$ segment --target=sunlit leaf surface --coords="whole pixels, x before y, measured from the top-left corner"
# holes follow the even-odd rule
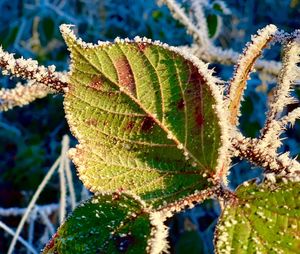
[[[155,205],[160,205],[163,200],[167,202],[175,200],[183,196],[205,188],[210,184],[205,177],[215,175],[218,156],[218,150],[221,146],[221,128],[218,116],[214,107],[216,100],[206,79],[211,78],[210,73],[202,73],[192,61],[186,59],[178,53],[165,46],[140,40],[135,42],[119,41],[114,43],[95,46],[78,42],[74,37],[64,33],[65,40],[71,52],[72,60],[69,89],[65,96],[65,111],[71,130],[80,143],[70,154],[78,169],[80,178],[91,191],[106,191],[125,190],[141,196],[145,200]]]
[[[223,212],[217,228],[216,237],[216,247],[217,253],[229,253],[244,254],[258,253],[267,254],[272,253],[276,254],[280,253],[285,254],[299,253],[300,245],[300,183],[290,183],[284,184],[282,183],[275,187],[265,186],[258,186],[252,183],[248,187],[242,186],[237,190],[238,201],[232,205],[228,205]]]
[[[139,202],[125,195],[100,195],[91,199],[77,207],[72,214],[60,227],[57,232],[45,248],[43,254],[67,254],[82,253],[86,254],[105,253],[146,253],[147,243],[151,233],[149,214],[145,212]]]

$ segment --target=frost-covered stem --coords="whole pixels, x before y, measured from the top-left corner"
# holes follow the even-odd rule
[[[13,108],[13,107],[20,106],[20,107],[28,104],[39,98],[42,98],[47,96],[47,95],[55,92],[54,90],[41,83],[37,83],[34,81],[30,81],[25,85],[20,84],[22,83],[17,83],[16,87],[11,89],[1,89],[0,92],[0,111],[6,111]]]
[[[13,54],[6,53],[0,46],[0,66],[3,75],[9,75],[22,78],[22,79],[35,81],[38,83],[42,83],[50,88],[60,92],[68,86],[66,76],[62,74],[55,71],[55,66],[51,66],[47,67],[43,66],[39,66],[37,61],[30,59],[19,58],[15,58]]]
[[[149,253],[154,254],[169,253],[168,248],[169,250],[169,244],[167,239],[168,235],[168,228],[164,223],[165,219],[166,221],[166,215],[162,212],[157,211],[150,213],[150,222],[152,227],[151,230],[151,236],[152,236],[148,241],[146,250],[148,254]]]
[[[227,65],[232,65],[237,63],[239,58],[239,53],[231,49],[223,49],[219,47],[214,46],[209,49],[207,49],[208,53],[204,56],[203,60],[207,61],[208,62],[216,62]],[[281,63],[275,61],[269,60],[258,60],[255,64],[255,70],[269,74],[274,75],[278,75],[279,72],[281,67]],[[202,49],[196,49],[194,53],[195,55],[201,59],[202,59],[201,55]]]
[[[219,47],[213,46],[209,48],[204,48],[194,44],[191,47],[185,46],[180,47],[185,50],[196,56],[200,59],[206,62],[212,63],[215,62],[226,65],[232,65],[236,64],[239,58],[239,53],[231,49],[223,49]],[[270,60],[257,60],[255,64],[255,70],[274,76],[277,76],[281,68],[281,63],[279,62],[274,61]],[[204,51],[207,53],[203,54],[203,52]]]
[[[17,240],[24,245],[27,249],[31,251],[31,253],[36,254],[38,254],[35,250],[32,245],[31,245],[27,242],[20,236],[19,237],[18,235]],[[4,230],[9,234],[13,236],[15,236],[16,233],[10,228],[1,221],[0,222],[0,227]]]
[[[220,187],[216,189],[214,195],[218,200],[220,204],[222,210],[223,210],[227,203],[235,203],[237,200],[236,194],[225,186],[218,186]]]
[[[24,213],[18,226],[15,234],[12,240],[7,254],[12,254],[17,240],[25,223],[37,200],[43,190],[58,166],[61,159],[61,157],[58,157],[57,159],[44,178],[40,185],[39,185],[37,190],[33,196],[27,208],[25,213]]]
[[[238,117],[240,114],[240,105],[243,98],[244,91],[251,72],[255,63],[256,59],[261,55],[262,51],[274,37],[277,30],[276,26],[272,25],[269,25],[262,29],[258,31],[256,36],[253,35],[251,43],[248,43],[242,54],[240,56],[237,64],[235,67],[234,75],[230,82],[229,97],[229,109],[230,113],[229,120],[232,125],[236,126],[238,121]]]
[[[285,128],[290,122],[291,125],[295,125],[294,124],[297,119],[300,119],[300,107],[297,108],[293,110],[284,117],[279,120],[279,122],[278,122],[281,127],[281,128]]]
[[[186,28],[188,33],[192,35],[194,39],[198,44],[199,45],[204,45],[205,47],[207,41],[205,37],[208,35],[204,35],[203,31],[193,24],[192,22],[185,13],[183,9],[173,0],[158,0],[159,5],[160,4],[164,4],[168,7],[172,14],[174,18],[181,22]]]
[[[283,172],[287,172],[296,171],[300,170],[300,163],[293,159],[290,159],[286,154],[278,155],[274,150],[266,148],[265,146],[261,145],[258,139],[252,139],[243,137],[240,133],[240,135],[236,135],[236,137],[232,139],[232,146],[234,150],[234,156],[238,156],[242,158],[247,160],[257,166],[263,168],[265,173],[270,173],[279,174]]]
[[[69,147],[69,139],[67,135],[64,135],[63,138],[62,143],[61,158],[58,171],[59,175],[60,187],[60,194],[61,192],[60,199],[60,204],[59,215],[60,223],[62,223],[65,218],[66,210],[66,186],[65,167],[65,157],[67,156],[67,152]]]
[[[209,33],[208,30],[206,19],[204,11],[204,6],[209,4],[207,0],[192,0],[191,3],[191,9],[194,13],[194,16],[196,21],[196,25],[198,29],[199,32],[201,33],[203,42],[203,47],[207,46],[211,44],[211,42],[208,36]]]
[[[278,84],[275,91],[273,96],[273,100],[269,104],[269,110],[267,114],[267,119],[264,127],[261,132],[261,139],[260,143],[271,147],[276,150],[280,144],[280,142],[274,142],[275,139],[279,140],[279,136],[281,133],[282,129],[278,122],[278,118],[282,112],[285,106],[293,102],[294,100],[290,95],[291,88],[292,86],[299,76],[300,69],[297,65],[300,61],[300,42],[299,38],[295,38],[295,39],[287,43],[284,48],[283,61],[282,59],[283,65],[278,77]]]
[[[22,208],[14,207],[6,208],[0,207],[0,216],[6,216],[4,217],[13,216],[18,216],[22,215],[26,212],[27,208]],[[42,206],[37,205],[35,206],[38,211],[41,212],[46,213],[44,214],[49,215],[52,213],[56,212],[58,209],[58,204],[50,204],[46,205],[42,205]]]
[[[68,184],[70,196],[71,202],[71,206],[72,210],[74,210],[76,206],[76,200],[75,189],[74,187],[72,173],[70,165],[70,160],[67,155],[65,158],[65,171]]]
[[[218,183],[215,186],[201,191],[197,191],[193,194],[186,197],[178,200],[178,201],[161,206],[157,211],[164,213],[166,217],[171,217],[174,213],[179,212],[187,208],[192,208],[197,204],[198,204],[207,199],[215,195],[216,195],[221,187]]]
[[[46,227],[47,229],[48,227],[48,229],[52,235],[56,232],[55,231],[54,227],[48,217],[45,213],[44,211],[40,211],[37,209],[38,212],[42,220],[42,221]]]
[[[28,235],[28,242],[31,246],[32,245],[34,236],[34,230],[36,215],[36,211],[33,212],[35,213],[32,213],[29,219]],[[27,254],[30,254],[30,250],[27,249]]]

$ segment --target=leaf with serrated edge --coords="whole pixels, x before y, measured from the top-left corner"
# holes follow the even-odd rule
[[[161,205],[163,201],[170,202],[199,190],[207,188],[210,184],[205,176],[214,176],[221,167],[224,145],[225,122],[224,117],[220,112],[221,96],[218,92],[211,73],[203,63],[189,56],[183,56],[173,48],[152,41],[137,39],[133,41],[125,40],[117,40],[113,43],[88,44],[77,39],[67,25],[61,27],[62,33],[71,53],[71,61],[70,85],[66,93],[64,102],[67,120],[73,133],[80,143],[75,149],[71,150],[70,155],[78,170],[80,178],[91,191],[106,191],[125,190],[140,196],[146,201],[156,206]]]
[[[120,195],[116,194],[97,195],[96,196],[78,206],[64,223],[60,227],[43,251],[44,254],[67,254],[82,253],[86,254],[105,253],[117,254],[118,253],[129,253],[133,254],[148,253],[160,253],[168,247],[166,240],[167,234],[167,230],[157,212],[151,212],[147,210],[141,201],[125,194]],[[159,245],[152,242],[153,238]]]
[[[240,186],[237,191],[237,200],[232,204],[226,206],[219,221],[215,237],[216,253],[247,254],[255,253],[268,254],[274,253],[279,254],[284,254],[299,253],[300,245],[300,183],[290,183],[279,183],[274,186],[270,186],[266,184],[258,185],[252,183],[247,186]]]

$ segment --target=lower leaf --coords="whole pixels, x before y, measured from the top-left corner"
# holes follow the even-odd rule
[[[222,214],[217,227],[215,238],[216,253],[248,253],[246,254],[255,253],[268,254],[273,253],[280,254],[299,253],[300,245],[300,183],[291,183],[280,183],[275,186],[271,186],[267,184],[257,186],[253,183],[239,187],[237,191],[237,200],[226,206]]]
[[[45,248],[43,252],[45,254],[55,253],[56,254],[83,253],[87,254],[104,253],[145,253],[151,249],[151,238],[157,237],[157,223],[163,225],[163,221],[157,222],[151,224],[151,218],[154,215],[146,209],[140,201],[124,194],[121,195],[117,194],[106,194],[94,197],[77,207],[72,214],[60,227],[57,232]],[[165,239],[161,240],[163,244]],[[164,226],[160,227],[164,230]]]

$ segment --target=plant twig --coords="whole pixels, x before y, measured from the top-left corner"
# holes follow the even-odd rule
[[[54,90],[61,92],[67,87],[67,79],[65,75],[61,73],[55,72],[55,66],[51,66],[47,67],[40,65],[39,66],[37,61],[30,59],[19,58],[15,58],[13,54],[6,53],[0,46],[0,66],[3,75],[9,75],[22,78],[26,80],[32,80],[45,85]]]
[[[261,55],[262,51],[274,37],[277,30],[276,26],[272,25],[269,25],[261,30],[259,30],[257,35],[252,38],[252,42],[248,44],[244,52],[240,56],[237,64],[235,67],[235,71],[230,83],[229,96],[229,109],[230,113],[229,120],[230,124],[237,125],[238,119],[240,112],[240,107],[243,96],[244,91],[246,87],[246,83],[249,78],[250,73],[253,69],[256,59]]]
[[[69,140],[67,135],[64,135],[62,142],[61,156],[60,154],[61,159],[59,165],[58,171],[59,175],[60,189],[61,196],[60,194],[60,200],[59,219],[60,223],[62,223],[65,218],[66,212],[66,198],[67,194],[66,191],[66,186],[65,167],[65,157],[67,156],[67,152],[69,147]]]
[[[296,101],[290,95],[291,88],[296,80],[299,78],[299,73],[300,69],[297,65],[300,61],[300,40],[296,37],[285,45],[283,59],[283,66],[278,77],[278,84],[275,91],[273,96],[273,100],[269,104],[269,108],[265,125],[261,132],[260,143],[263,146],[268,147],[276,151],[281,144],[279,137],[283,130],[282,125],[278,121],[278,119],[283,110],[285,106]],[[297,110],[295,114],[289,116],[296,117],[297,115]],[[289,118],[285,118],[284,122],[285,121]]]
[[[35,81],[30,81],[25,85],[20,84],[22,83],[17,83],[16,87],[11,89],[1,89],[0,92],[0,111],[6,111],[13,108],[14,107],[18,106],[20,107],[28,104],[32,102],[37,99],[45,97],[49,94],[56,92],[45,85],[40,83],[36,83]]]
[[[288,157],[287,154],[279,155],[274,151],[266,148],[266,147],[261,145],[258,139],[252,139],[243,137],[241,133],[232,139],[232,145],[235,150],[234,156],[238,156],[245,159],[249,161],[255,165],[263,168],[265,173],[273,173],[277,175],[286,173],[286,174],[298,172],[300,171],[300,163],[295,160]],[[292,175],[289,176],[292,178]]]

